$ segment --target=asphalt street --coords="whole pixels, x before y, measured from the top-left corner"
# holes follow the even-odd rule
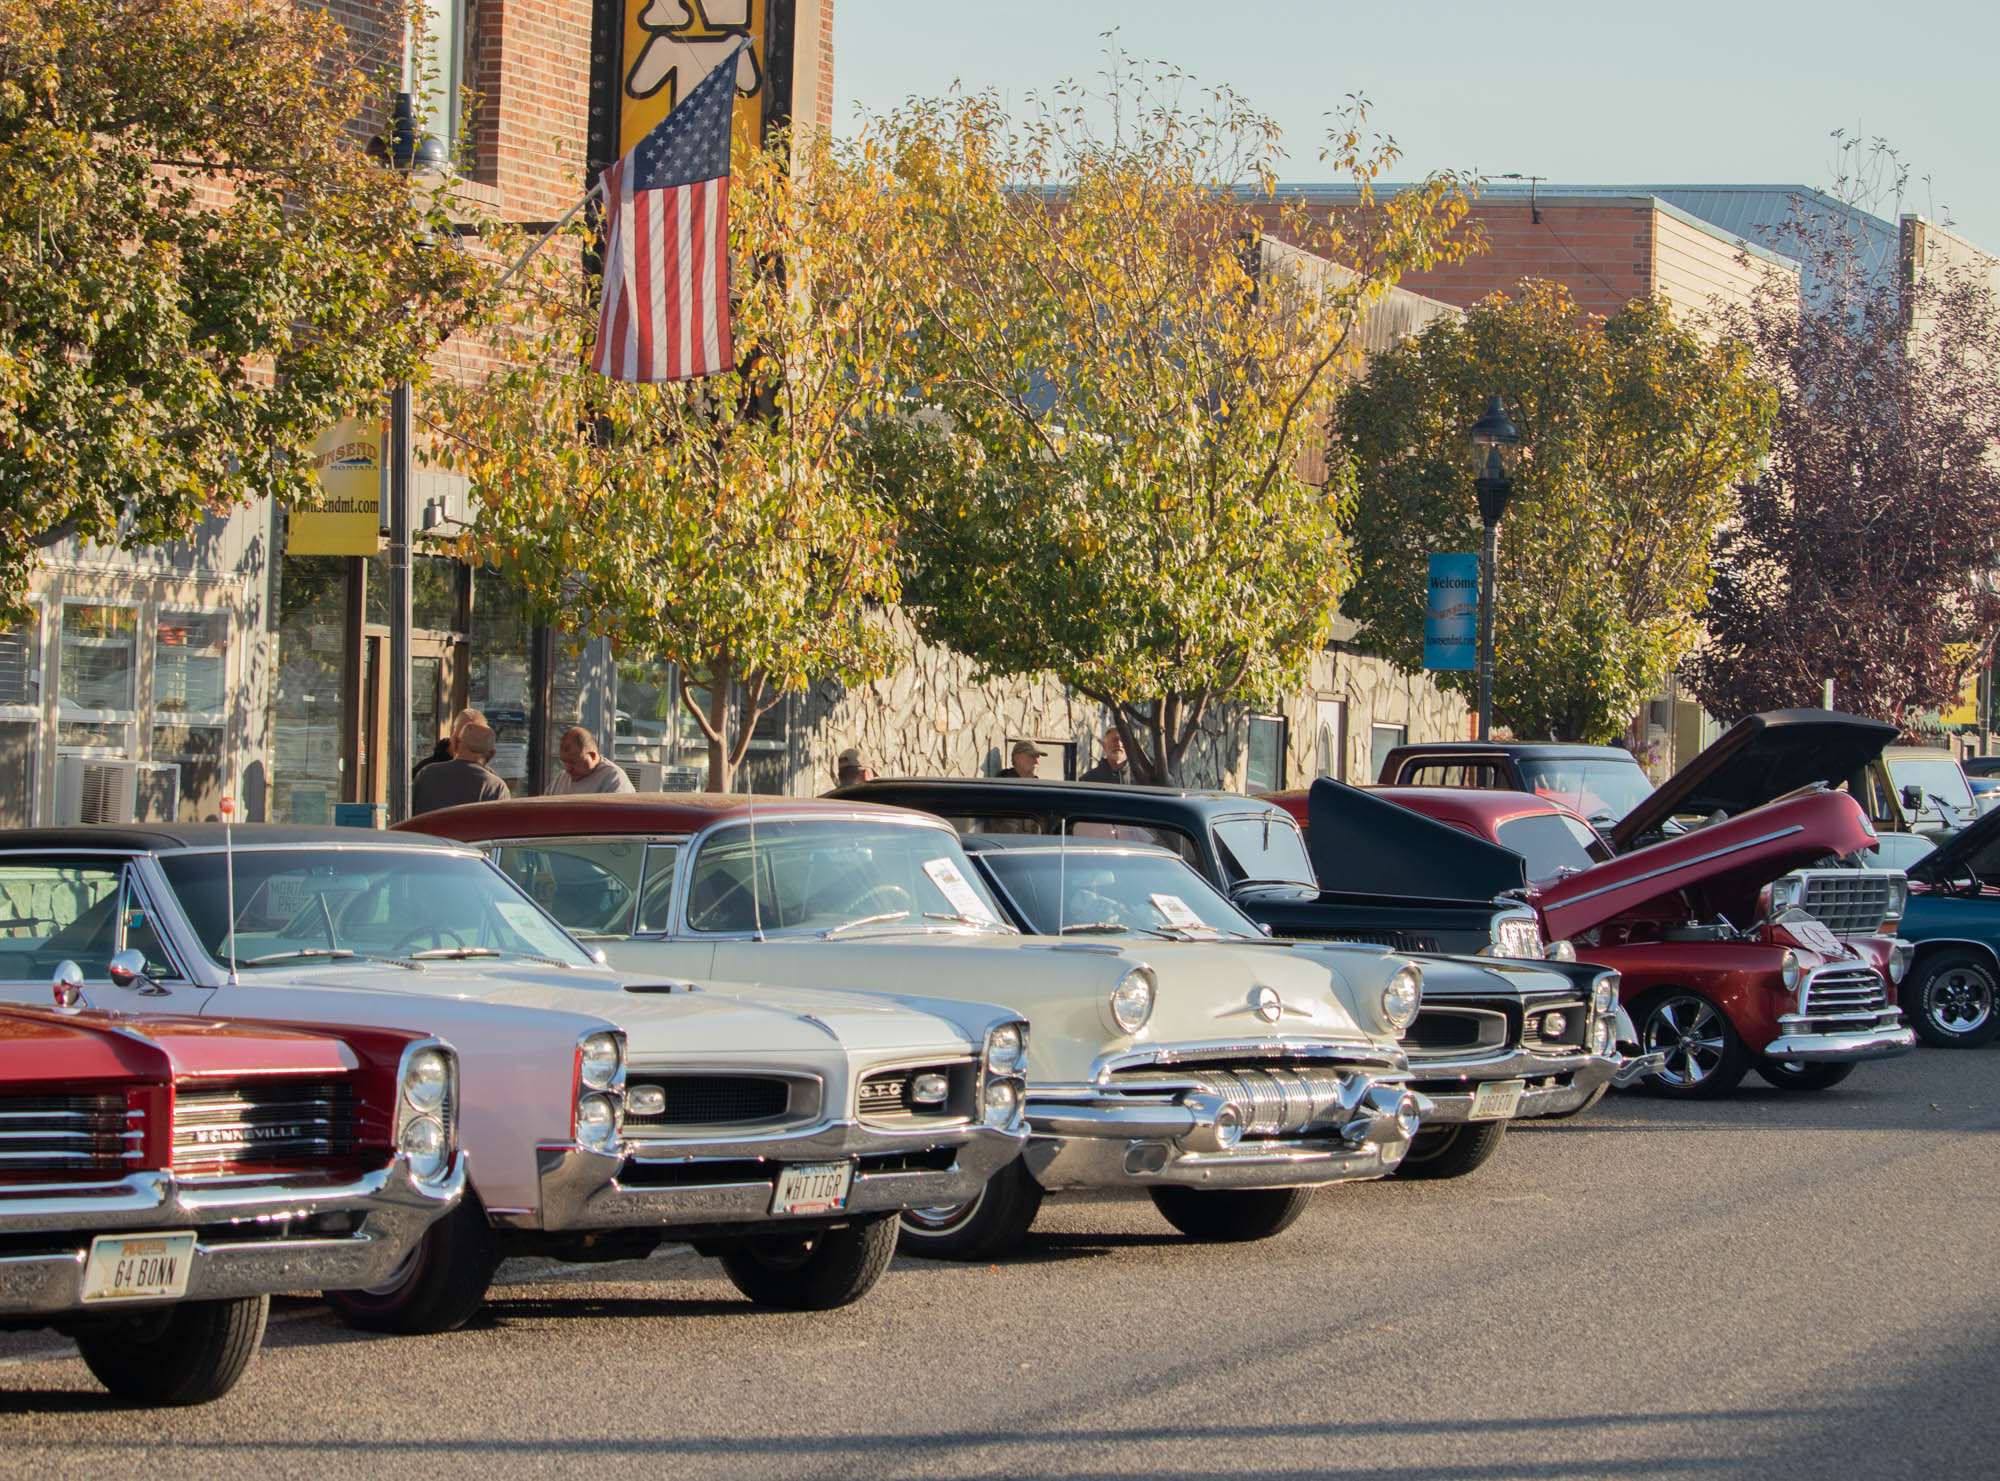
[[[994,1267],[901,1261],[858,1307],[821,1316],[758,1313],[709,1263],[684,1253],[575,1275],[513,1265],[474,1328],[431,1339],[372,1338],[348,1332],[310,1299],[281,1300],[264,1350],[232,1395],[200,1410],[126,1411],[105,1398],[63,1342],[41,1335],[0,1336],[0,1475],[41,1478],[140,1475],[222,1477],[647,1475],[677,1477],[1375,1478],[1990,1477],[2000,1474],[2000,1301],[1991,1267],[2000,1210],[2000,1050],[1918,1053],[1862,1068],[1830,1093],[1788,1096],[1751,1080],[1731,1099],[1699,1107],[1617,1096],[1577,1120],[1515,1129],[1488,1167],[1456,1183],[1363,1185],[1324,1191],[1299,1226],[1266,1244],[1199,1248],[1179,1239],[1145,1201],[1051,1203],[1023,1255]]]

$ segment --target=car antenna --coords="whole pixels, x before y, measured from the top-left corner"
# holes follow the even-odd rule
[[[761,910],[758,880],[758,862],[756,845],[754,793],[746,790],[746,804],[748,816],[750,859],[749,863],[753,913],[754,940],[761,942],[765,940],[761,919]]]
[[[1066,856],[1067,816],[1063,815],[1058,818],[1059,842],[1059,873],[1056,924],[1056,936],[1061,937],[1063,933],[1063,915],[1066,898]]]
[[[234,888],[232,819],[234,808],[234,799],[225,795],[220,800],[220,811],[224,825],[226,886],[228,983],[232,987],[240,985],[236,949],[236,909]]]

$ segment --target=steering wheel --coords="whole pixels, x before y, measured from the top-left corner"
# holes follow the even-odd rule
[[[914,908],[914,901],[909,892],[899,885],[884,882],[877,884],[864,891],[848,903],[846,909],[858,917],[893,913],[897,911],[908,912]]]
[[[1947,877],[1945,882],[1955,894],[1968,897],[1977,896],[1983,892],[1983,882],[1969,861],[1962,864]]]
[[[388,948],[388,955],[404,955],[427,940],[431,943],[426,949],[446,948],[455,950],[466,948],[469,944],[458,932],[438,925],[426,924],[413,929]]]

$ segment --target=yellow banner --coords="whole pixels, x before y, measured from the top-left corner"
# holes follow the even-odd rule
[[[619,153],[629,152],[718,61],[740,35],[752,40],[737,59],[734,156],[761,147],[769,0],[624,0],[623,74],[620,86]]]
[[[373,556],[379,548],[383,429],[379,419],[342,418],[313,443],[312,462],[325,494],[321,510],[295,512],[290,515],[286,546],[287,554]]]

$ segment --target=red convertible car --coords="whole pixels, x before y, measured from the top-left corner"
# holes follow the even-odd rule
[[[367,1029],[320,1032],[257,1024],[100,1012],[76,1007],[81,974],[67,961],[58,971],[55,1008],[0,1007],[0,1328],[52,1327],[74,1338],[89,1369],[117,1398],[177,1406],[216,1399],[234,1384],[262,1340],[270,1292],[370,1287],[390,1277],[432,1223],[458,1203],[466,1174],[455,1136],[456,1057],[445,1044],[414,1032]]]
[[[1847,922],[1844,935],[1794,904],[1800,893],[1772,886],[1831,857],[1873,846],[1873,829],[1852,796],[1824,791],[1804,792],[1614,859],[1583,818],[1550,800],[1523,793],[1453,788],[1358,789],[1320,780],[1308,793],[1273,794],[1271,799],[1308,818],[1308,849],[1347,847],[1383,829],[1433,829],[1427,846],[1447,850],[1454,834],[1513,849],[1527,858],[1532,898],[1549,940],[1569,939],[1582,959],[1621,972],[1621,995],[1645,1053],[1663,1053],[1662,1067],[1642,1083],[1669,1096],[1704,1097],[1727,1093],[1752,1069],[1779,1089],[1820,1090],[1844,1080],[1859,1061],[1901,1053],[1915,1042],[1896,1005],[1894,985],[1907,969],[1911,948],[1894,937],[1899,900],[1867,923]]]

